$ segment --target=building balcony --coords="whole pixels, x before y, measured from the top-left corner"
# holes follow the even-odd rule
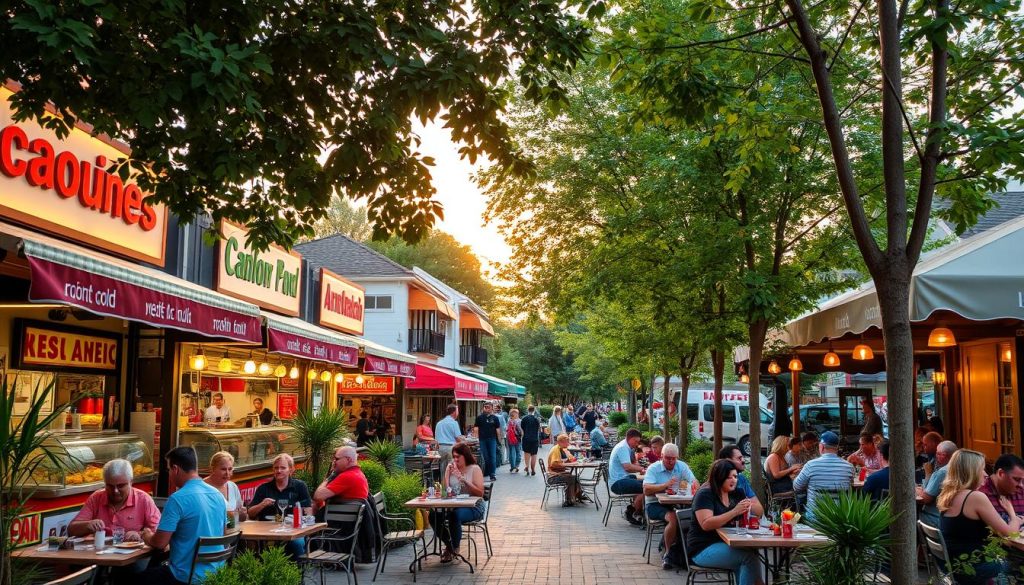
[[[488,354],[487,350],[479,346],[471,345],[460,345],[460,365],[476,365],[485,366],[488,362]]]
[[[445,336],[428,329],[409,329],[409,349],[410,353],[427,353],[439,356],[445,356]]]

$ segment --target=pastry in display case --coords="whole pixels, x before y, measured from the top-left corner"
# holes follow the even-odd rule
[[[289,426],[268,426],[256,428],[237,428],[227,429],[205,428],[188,428],[179,431],[179,446],[192,446],[196,451],[201,475],[208,472],[210,459],[217,451],[227,451],[235,458],[234,467],[235,472],[269,467],[276,456],[282,453],[292,455],[296,461],[302,460],[301,449],[294,433],[294,429]]]
[[[34,497],[52,498],[94,491],[103,487],[102,467],[110,460],[119,458],[129,461],[133,466],[134,484],[155,478],[155,469],[150,448],[136,435],[128,433],[99,432],[95,433],[51,433],[44,443],[61,463],[55,464],[46,457],[31,476],[37,486],[34,491]]]

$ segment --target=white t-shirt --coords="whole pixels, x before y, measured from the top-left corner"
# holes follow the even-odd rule
[[[218,417],[220,417],[220,422],[230,422],[231,417],[230,408],[226,405],[220,408],[214,405],[210,405],[205,411],[204,416],[204,420],[208,422],[216,422]]]

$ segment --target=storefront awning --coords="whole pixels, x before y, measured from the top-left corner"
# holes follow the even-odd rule
[[[109,256],[8,224],[0,222],[0,232],[20,239],[31,273],[29,300],[33,302],[60,303],[80,308],[96,314],[136,321],[156,327],[169,328],[243,342],[262,343],[259,309],[255,305],[234,299],[151,268]]]
[[[470,311],[462,311],[460,314],[460,321],[459,325],[461,329],[477,329],[483,331],[486,335],[494,336],[494,330],[490,323],[484,318]]]
[[[950,311],[975,322],[1008,318],[1024,320],[1024,295],[1021,283],[1024,279],[1024,264],[1008,260],[1019,256],[1024,246],[1024,218],[1018,218],[939,250],[918,265],[911,277],[910,309],[911,322],[925,321],[936,311]],[[857,289],[845,293],[826,302],[817,310],[793,320],[785,326],[782,337],[787,345],[795,347],[837,338],[849,333],[858,334],[872,327],[881,328],[880,311],[874,284],[868,283]]]
[[[511,398],[525,397],[526,391],[524,386],[482,373],[468,370],[458,369],[459,373],[473,377],[485,382],[488,384],[488,391],[492,394],[504,397]]]
[[[488,390],[487,383],[459,372],[438,366],[430,366],[423,364],[416,364],[416,379],[407,381],[405,387],[409,390],[454,390],[455,397],[460,400],[487,400]]]
[[[363,368],[364,373],[386,375],[408,378],[414,378],[416,374],[416,364],[417,360],[414,356],[400,352],[365,339],[359,338],[358,340],[363,350],[365,356]]]
[[[409,310],[419,310],[436,311],[444,315],[449,319],[455,320],[456,316],[455,311],[444,301],[424,291],[414,288],[409,288]]]
[[[267,325],[267,342],[269,351],[301,358],[328,362],[348,367],[359,367],[359,343],[355,339],[309,323],[299,319],[264,312]]]

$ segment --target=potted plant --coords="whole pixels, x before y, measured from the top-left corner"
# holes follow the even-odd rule
[[[402,449],[400,445],[392,441],[376,439],[365,444],[366,452],[369,458],[378,462],[384,466],[388,472],[393,473],[397,469],[399,457],[402,453]]]
[[[325,408],[314,414],[311,408],[299,411],[291,423],[295,431],[296,438],[303,450],[306,458],[305,467],[301,475],[309,486],[313,487],[327,475],[333,453],[349,435],[347,414],[341,410]]]
[[[216,570],[207,574],[203,580],[204,585],[272,584],[277,585],[299,585],[302,581],[302,574],[297,565],[287,557],[282,547],[278,546],[272,546],[263,550],[258,556],[253,551],[248,550],[236,556],[232,562],[224,564]]]
[[[52,380],[47,386],[36,388],[27,405],[21,404],[24,414],[15,415],[15,405],[19,398],[15,382],[9,385],[5,376],[0,382],[0,535],[9,535],[13,525],[24,511],[26,503],[34,493],[33,475],[44,465],[53,469],[63,469],[65,465],[61,449],[46,442],[48,435],[46,429],[56,420],[64,416],[67,405],[58,406],[47,415],[42,411],[50,402],[50,394],[55,391]],[[0,541],[0,585],[11,585],[15,582],[11,553],[16,544],[4,536]],[[18,567],[19,580],[27,575],[30,569],[25,567]]]

